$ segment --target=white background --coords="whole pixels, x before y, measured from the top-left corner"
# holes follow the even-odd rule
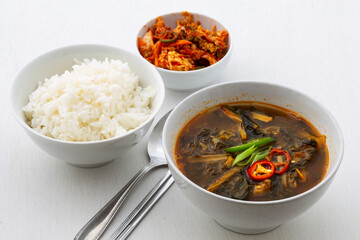
[[[360,139],[359,132],[360,110],[360,1],[306,0],[297,1],[257,0],[241,1],[198,1],[190,0],[172,1],[168,0],[158,1],[58,1],[12,1],[0,0],[0,147],[0,239],[72,239],[79,229],[148,161],[146,155],[146,138],[130,152],[105,166],[93,169],[84,169],[71,166],[49,156],[38,148],[25,134],[23,130],[11,115],[9,103],[9,91],[12,80],[25,64],[40,54],[62,46],[84,43],[97,43],[115,46],[135,52],[135,36],[142,25],[150,19],[165,13],[185,10],[202,13],[219,20],[229,29],[235,47],[227,69],[216,83],[237,80],[265,81],[284,85],[308,94],[325,105],[340,123],[345,139],[345,149],[344,160],[330,188],[321,200],[303,215],[266,234],[254,236],[240,235],[224,229],[197,209],[181,195],[180,191],[175,184],[157,204],[129,237],[129,239],[263,239],[359,239],[360,233],[360,176]],[[132,194],[106,234],[108,236],[162,175],[166,169],[158,169],[145,179]],[[189,94],[167,90],[165,103],[159,117]]]

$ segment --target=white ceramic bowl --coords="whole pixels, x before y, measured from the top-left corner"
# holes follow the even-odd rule
[[[44,54],[36,58],[25,66],[16,77],[12,85],[11,94],[11,101],[13,113],[18,121],[23,127],[32,140],[42,149],[49,154],[70,164],[83,167],[93,167],[102,165],[117,158],[127,151],[142,139],[148,130],[156,114],[159,110],[164,100],[165,90],[161,77],[155,69],[142,61],[141,57],[121,49],[113,47],[100,45],[76,45],[57,49]],[[151,116],[143,123],[123,136],[100,141],[86,142],[72,142],[53,139],[40,134],[32,129],[26,122],[22,109],[29,101],[28,95],[37,88],[38,82],[50,77],[55,74],[61,74],[66,70],[71,70],[71,66],[74,65],[74,57],[81,60],[85,58],[103,60],[106,58],[113,59],[118,59],[128,63],[132,71],[138,75],[142,86],[152,85],[157,92],[151,106]]]
[[[206,29],[212,29],[215,25],[217,28],[217,30],[221,30],[226,29],[229,34],[228,41],[227,43],[229,47],[227,53],[221,60],[214,64],[205,68],[191,71],[174,71],[156,67],[163,79],[166,88],[173,89],[171,90],[186,91],[195,90],[207,86],[214,81],[221,75],[229,61],[232,52],[233,44],[231,40],[231,34],[229,30],[223,25],[216,20],[210,17],[201,14],[195,13],[191,13],[194,17],[194,21],[200,21],[201,25]],[[181,12],[167,14],[162,16],[167,27],[175,28],[178,19],[183,19]],[[136,42],[136,46],[138,50],[137,42],[137,38],[140,37],[142,38],[147,31],[150,26],[152,28],[156,21],[156,17],[145,24],[140,30],[137,35]],[[144,59],[149,64],[153,65]],[[139,52],[137,53],[141,56]]]
[[[255,234],[269,231],[301,214],[318,201],[328,188],[342,160],[343,152],[343,139],[341,131],[334,118],[321,104],[307,96],[294,90],[285,87],[267,83],[251,82],[232,82],[212,86],[201,90],[189,96],[176,106],[169,116],[165,124],[163,134],[163,146],[170,170],[178,186],[186,197],[197,207],[224,227],[237,232],[249,234]],[[200,187],[188,179],[177,167],[174,157],[174,150],[175,142],[179,132],[186,123],[201,111],[222,103],[238,101],[243,100],[253,100],[271,103],[294,111],[300,114],[312,123],[322,134],[326,135],[329,154],[329,167],[325,177],[320,183],[308,191],[292,197],[280,200],[259,202],[230,199],[210,192]]]

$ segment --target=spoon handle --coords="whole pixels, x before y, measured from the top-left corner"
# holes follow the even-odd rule
[[[108,240],[116,240],[124,231],[128,227],[133,220],[137,221],[138,217],[138,215],[149,202],[151,203],[156,197],[158,193],[159,192],[164,188],[166,188],[164,186],[167,182],[170,179],[171,175],[170,171],[168,170],[164,177],[161,179],[159,181],[151,190],[145,197],[136,207],[121,224],[110,237]],[[131,225],[135,227],[136,226],[132,223]]]
[[[140,203],[129,216],[121,225],[111,236],[108,240],[125,240],[132,231],[140,222],[144,217],[157,202],[162,196],[170,187],[174,183],[174,179],[171,176],[169,170],[167,174],[159,181],[158,186],[161,182],[161,186],[156,187],[147,195],[151,195],[144,203]],[[157,188],[155,192],[152,191]]]
[[[77,234],[73,240],[95,240],[99,239],[102,234],[117,212],[122,204],[129,193],[140,179],[148,173],[152,168],[159,166],[159,164],[155,164],[151,162],[145,166],[114,196],[95,216],[89,220],[89,221]]]

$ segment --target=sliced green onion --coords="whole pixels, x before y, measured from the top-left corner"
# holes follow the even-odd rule
[[[175,42],[178,38],[178,34],[176,32],[172,31],[168,31],[164,33],[166,33],[173,34],[175,36],[171,39],[164,39],[160,38],[159,40],[164,43],[170,43]]]
[[[252,152],[250,159],[249,157],[247,161],[244,161],[237,163],[237,166],[247,166],[250,162],[251,164],[253,154],[255,153],[256,151],[253,153]],[[256,150],[256,146],[255,149]]]
[[[237,155],[235,159],[232,164],[232,166],[236,165],[236,164],[250,156],[255,150],[256,150],[255,145],[254,143],[253,146],[252,146],[243,152]]]
[[[195,33],[195,28],[190,25],[187,25],[185,28],[193,30]]]
[[[246,166],[250,163],[251,166],[254,162],[261,160],[266,157],[269,153],[272,147],[270,146],[268,149],[264,147],[258,148],[255,147],[255,151],[254,151],[246,162],[240,162],[236,165],[239,166]],[[267,149],[266,151],[263,150]]]
[[[259,138],[248,141],[248,142],[241,145],[236,146],[224,149],[226,150],[224,151],[231,152],[239,152],[243,151],[247,149],[253,145],[255,145],[255,147],[259,147],[264,145],[266,144],[274,141],[274,139],[270,137],[267,137],[263,138]]]
[[[258,148],[257,147],[256,151],[253,152],[250,158],[252,161],[256,155],[261,152],[267,149],[269,147],[263,147],[265,146]]]
[[[178,37],[179,35],[182,40],[186,39],[186,35],[185,37],[186,33],[184,30],[181,30],[179,34],[178,33]]]
[[[194,27],[193,27],[189,25],[185,27],[187,28],[185,29],[191,29],[192,31],[192,36],[189,38],[185,40],[192,41],[194,40],[194,37],[196,34]]]
[[[251,163],[251,165],[256,162],[263,159],[267,156],[268,156],[270,151],[272,147],[270,146],[268,149],[263,152],[258,152],[253,159]]]
[[[250,162],[252,162],[252,161],[257,154],[258,153],[260,152],[260,149],[258,149],[252,153],[249,159]]]
[[[183,40],[193,41],[195,32],[195,30],[192,31],[192,34],[188,34],[185,30],[181,30],[178,35],[178,36]],[[187,26],[186,28],[188,28]]]

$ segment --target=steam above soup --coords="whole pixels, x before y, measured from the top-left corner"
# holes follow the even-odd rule
[[[177,139],[175,150],[175,156],[178,168],[192,181],[203,188],[220,195],[227,197],[252,201],[263,201],[287,198],[303,192],[318,184],[323,178],[326,172],[328,164],[328,153],[325,136],[321,135],[308,121],[296,113],[274,105],[257,102],[238,102],[217,106],[202,112],[192,119],[181,131]]]

